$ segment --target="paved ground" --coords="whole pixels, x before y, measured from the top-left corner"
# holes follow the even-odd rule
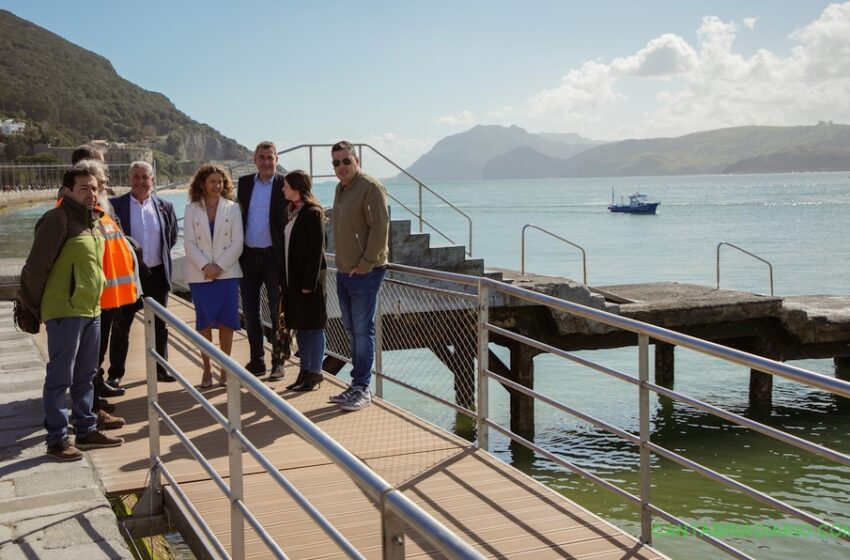
[[[73,463],[60,463],[50,460],[45,453],[41,391],[44,373],[44,359],[30,336],[16,331],[13,325],[11,302],[1,301],[0,306],[0,556],[3,560],[84,558],[88,560],[133,558],[116,524],[115,517],[100,487],[88,457]]]

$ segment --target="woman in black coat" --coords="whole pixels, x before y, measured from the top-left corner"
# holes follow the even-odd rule
[[[325,230],[326,217],[321,205],[312,192],[311,177],[301,169],[288,173],[285,177],[283,191],[287,204],[285,212],[284,245],[280,292],[283,300],[284,317],[287,327],[296,330],[301,369],[297,380],[287,388],[298,391],[309,391],[318,387],[322,380],[322,362],[325,350],[325,327],[327,322],[325,281],[326,271],[325,251],[326,247]]]

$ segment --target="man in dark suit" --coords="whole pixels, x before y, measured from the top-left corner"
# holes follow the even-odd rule
[[[141,246],[143,263],[149,272],[140,276],[144,297],[152,297],[165,307],[171,287],[172,270],[171,249],[176,244],[178,236],[177,218],[172,203],[157,197],[153,190],[155,177],[152,166],[146,162],[137,161],[130,164],[129,175],[130,193],[110,199],[117,218],[125,234],[133,238]],[[128,310],[115,320],[111,344],[119,348],[118,355],[123,356],[120,364],[110,363],[108,383],[118,387],[123,376],[130,331],[136,310],[143,308],[140,298],[135,306],[124,306]],[[157,317],[155,324],[155,347],[158,354],[167,358],[167,331],[165,323]],[[157,376],[160,381],[172,382],[176,379],[158,364]]]
[[[266,371],[263,342],[263,328],[260,315],[260,290],[264,284],[267,292],[272,333],[276,333],[280,297],[279,292],[280,265],[283,253],[282,242],[284,199],[282,191],[284,176],[276,172],[278,157],[275,145],[266,140],[256,146],[254,160],[258,173],[239,177],[237,196],[241,208],[244,231],[244,249],[240,259],[243,276],[240,281],[240,285],[244,319],[250,347],[250,360],[244,367],[255,376],[263,376]],[[277,363],[278,358],[273,355],[271,380],[283,378],[283,363]]]

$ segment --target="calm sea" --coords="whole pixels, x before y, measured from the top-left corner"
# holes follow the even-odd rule
[[[798,174],[447,182],[429,185],[470,216],[473,223],[473,256],[484,258],[487,266],[519,269],[522,225],[533,223],[586,248],[587,274],[591,286],[657,281],[690,282],[714,287],[716,246],[721,241],[733,243],[772,263],[776,295],[850,294],[850,175],[846,173],[802,173]],[[652,441],[841,526],[850,525],[850,470],[809,457],[802,452],[665,399],[653,399]],[[850,546],[826,535],[790,535],[803,525],[665,460],[654,460],[653,499],[661,507],[700,525],[715,526],[715,530],[762,531],[765,525],[777,525],[780,533],[733,537],[731,544],[758,558],[850,558]],[[638,456],[633,446],[538,404],[536,411],[536,443],[632,492],[638,493]],[[572,406],[636,433],[637,429],[637,394],[624,384],[546,356],[535,358],[535,387]],[[777,379],[774,388],[774,406],[768,424],[850,454],[850,402]],[[545,460],[514,451],[503,438],[494,437],[491,450],[519,468],[631,532],[638,533],[635,508]],[[677,349],[675,389],[735,412],[747,414],[748,369],[723,365]],[[526,270],[537,273],[582,278],[580,252],[536,231],[527,232]],[[721,287],[769,294],[769,272],[766,264],[724,247],[721,256]],[[0,256],[21,255],[29,248],[33,223],[45,206],[2,217]],[[654,545],[675,558],[714,559],[724,555],[694,538],[655,534]],[[618,198],[637,189],[663,201],[656,216],[614,215],[606,210],[613,190]],[[457,218],[443,202],[424,196],[425,217],[459,244],[467,244],[466,222]],[[439,425],[463,431],[452,414],[391,389],[387,397],[403,401]],[[636,369],[635,348],[581,353],[609,366],[630,372]],[[388,183],[389,193],[413,208],[419,203],[415,185]],[[807,360],[793,363],[827,375],[837,375],[832,360]],[[507,397],[502,390],[492,390],[499,422],[507,426]],[[318,184],[316,190],[323,203],[331,204],[333,184]],[[393,218],[409,218],[399,204],[392,203]],[[182,207],[186,193],[163,194]],[[449,244],[434,234],[431,244]]]

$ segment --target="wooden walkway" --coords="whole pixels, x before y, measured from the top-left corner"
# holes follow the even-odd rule
[[[358,413],[346,413],[326,400],[345,386],[329,375],[318,391],[298,393],[284,389],[297,374],[297,367],[289,363],[285,379],[269,386],[394,486],[489,558],[535,558],[649,559],[665,557],[510,466],[478,450],[467,441],[439,429],[381,400]],[[380,516],[374,504],[327,458],[292,432],[284,423],[267,412],[252,395],[242,392],[243,429],[246,435],[273,463],[367,558],[381,558]],[[111,400],[128,424],[112,433],[126,438],[123,447],[91,451],[90,456],[108,496],[141,492],[148,476],[148,437],[143,345],[144,328],[139,315],[132,332],[125,396]],[[246,504],[291,559],[339,558],[343,554],[330,540],[246,452],[244,456],[244,487]],[[229,504],[222,493],[169,430],[162,426],[161,459],[225,546],[230,546]],[[177,383],[159,384],[160,403],[225,479],[228,473],[226,434]],[[169,361],[186,377],[200,383],[200,358],[171,330]],[[246,550],[248,558],[268,558],[270,552],[246,523]],[[434,551],[418,535],[408,532],[407,557],[429,557]],[[191,325],[195,319],[191,305],[172,297],[168,309]],[[204,392],[220,411],[226,412],[226,390],[217,386]],[[248,360],[247,340],[237,332],[233,355],[240,364]],[[37,338],[46,355],[46,339],[43,332]]]

